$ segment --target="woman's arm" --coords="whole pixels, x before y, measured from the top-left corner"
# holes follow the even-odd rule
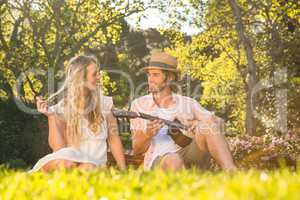
[[[56,115],[54,114],[55,115],[48,116],[48,120],[49,132],[48,141],[49,145],[53,151],[56,151],[66,146],[66,144],[63,136],[65,128],[65,122]]]
[[[116,119],[111,112],[110,112],[107,118],[108,126],[108,143],[114,158],[115,158],[116,161],[118,166],[121,170],[124,170],[126,168],[124,152],[123,147],[121,140],[119,136],[118,129],[117,121]]]
[[[46,102],[40,97],[37,97],[36,100],[37,108],[38,112],[42,113],[43,114],[48,118],[49,134],[48,139],[49,145],[53,151],[56,151],[66,146],[63,136],[65,127],[65,124],[63,120],[59,119],[58,115],[56,115],[54,111],[50,111],[48,106]]]

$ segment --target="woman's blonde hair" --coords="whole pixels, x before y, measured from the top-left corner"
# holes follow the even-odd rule
[[[92,90],[88,89],[86,80],[87,74],[87,67],[93,63],[97,65],[97,61],[94,57],[82,55],[74,57],[70,60],[66,69],[66,77],[63,85],[57,92],[50,96],[48,100],[53,98],[62,92],[63,92],[64,112],[64,116],[66,124],[66,128],[64,132],[64,137],[66,141],[68,146],[78,146],[82,136],[82,132],[81,127],[82,119],[87,119],[89,128],[94,132],[96,132],[103,121],[103,117],[101,113],[101,89],[98,84],[96,90]]]

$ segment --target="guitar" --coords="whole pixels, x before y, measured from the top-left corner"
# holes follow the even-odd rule
[[[182,131],[187,131],[188,127],[180,123],[180,122],[177,118],[173,121],[164,119],[154,116],[140,112],[136,112],[128,111],[117,109],[113,108],[115,109],[112,109],[112,112],[115,117],[122,118],[130,118],[128,119],[140,118],[149,120],[153,120],[157,119],[163,121],[166,126],[167,124],[168,128],[168,135],[173,139],[175,143],[181,147],[184,147],[188,145],[192,142],[192,138],[189,137],[185,135]]]

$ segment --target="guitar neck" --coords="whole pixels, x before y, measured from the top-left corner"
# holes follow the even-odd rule
[[[175,121],[168,120],[155,116],[139,112],[139,117],[144,119],[151,120],[160,120],[164,122],[164,124],[166,124],[168,126],[175,127],[179,129],[187,130],[188,128],[179,122],[175,122]]]
[[[189,129],[184,125],[182,124],[178,121],[174,121],[163,119],[162,118],[147,114],[140,112],[134,112],[121,110],[117,109],[113,109],[112,112],[115,117],[126,118],[142,118],[148,120],[161,120],[168,126],[175,128],[186,130]]]

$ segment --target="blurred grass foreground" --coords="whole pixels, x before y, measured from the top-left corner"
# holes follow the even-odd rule
[[[67,170],[56,171],[52,173],[37,173],[29,174],[23,170],[16,171],[2,167],[0,170],[0,199],[16,199],[20,200],[27,199],[96,199],[100,200],[109,199],[209,199],[228,199],[232,200],[237,199],[299,199],[300,185],[300,169],[292,171],[286,168],[274,171],[260,171],[254,170],[240,171],[232,173],[224,172],[219,172],[215,173],[198,171],[194,169],[177,172],[165,172],[158,170],[147,172],[140,169],[136,170],[130,169],[127,171],[121,172],[111,168],[107,170],[100,170],[89,172],[83,172],[76,170],[65,171]]]

